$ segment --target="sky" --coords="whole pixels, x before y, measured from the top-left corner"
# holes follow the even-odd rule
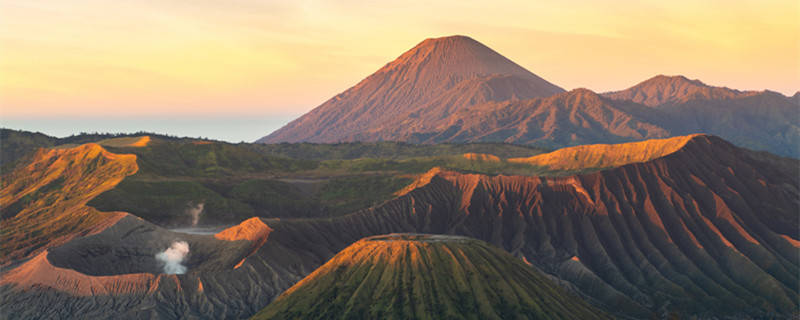
[[[266,0],[0,0],[0,126],[63,136],[84,132],[133,132],[142,130],[182,136],[205,137],[234,142],[256,140],[340,93],[427,38],[459,34],[472,37],[543,78],[568,90],[581,87],[600,92],[624,89],[659,74],[681,75],[713,85],[743,90],[773,90],[790,96],[800,89],[800,2],[793,0],[738,1],[732,0],[624,1],[604,0],[526,1],[442,1]]]

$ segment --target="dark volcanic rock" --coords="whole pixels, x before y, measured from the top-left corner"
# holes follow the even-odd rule
[[[462,235],[489,241],[526,260],[539,269],[565,281],[568,287],[620,315],[642,318],[668,310],[680,310],[689,315],[739,317],[789,317],[798,309],[798,218],[799,202],[797,161],[742,150],[716,137],[696,136],[677,152],[647,162],[634,163],[592,174],[560,178],[484,176],[442,172],[431,177],[430,182],[373,210],[334,219],[307,221],[282,220],[267,223],[275,229],[264,249],[293,253],[307,264],[322,263],[343,247],[363,236],[393,232],[415,232]],[[267,251],[261,251],[257,258],[268,262]]]
[[[185,275],[147,274],[145,284],[122,286],[129,289],[80,296],[73,293],[110,281],[122,284],[137,280],[93,277],[88,284],[75,280],[90,276],[75,271],[106,273],[106,261],[120,261],[125,254],[101,252],[73,265],[56,257],[51,261],[71,276],[50,286],[37,272],[52,271],[40,256],[3,274],[1,301],[8,318],[40,318],[87,317],[142,318],[249,317],[352,243],[364,237],[399,232],[459,235],[485,240],[526,261],[584,299],[616,315],[642,319],[671,312],[704,318],[792,318],[797,314],[798,305],[800,212],[800,163],[796,160],[740,149],[714,136],[692,136],[679,150],[645,162],[632,163],[591,174],[563,177],[486,176],[435,170],[398,198],[368,210],[336,218],[252,220],[214,237],[235,242],[226,249],[214,249],[214,240],[187,240],[200,252],[231,251],[218,268],[195,266]],[[124,243],[129,239],[146,239],[134,231],[148,232],[142,220],[132,233],[105,230],[93,237],[109,237],[100,244]],[[52,252],[90,252],[83,244],[70,249],[52,248]],[[100,259],[97,268],[89,266],[93,257]],[[141,247],[129,251],[144,254]]]

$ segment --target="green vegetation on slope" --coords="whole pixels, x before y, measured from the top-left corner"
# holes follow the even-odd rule
[[[522,261],[502,250],[482,241],[463,237],[447,236],[394,234],[363,239],[345,249],[259,312],[253,319],[612,319],[608,315],[571,294]]]
[[[98,145],[88,144],[78,148],[62,150],[41,150],[31,157],[32,161],[28,166],[20,166],[14,171],[2,177],[3,185],[0,194],[0,210],[3,241],[0,246],[0,264],[31,256],[49,247],[63,243],[72,238],[88,234],[103,228],[123,215],[116,213],[102,213],[84,205],[95,195],[112,188],[124,178],[136,172],[137,168],[134,156],[109,153]]]
[[[97,143],[102,145],[101,141],[109,139],[139,137],[147,135],[161,140],[172,141],[192,141],[193,139],[170,136],[144,132],[140,132],[128,134],[94,133],[83,133],[66,137],[60,138],[49,136],[39,132],[34,133],[29,131],[0,128],[0,165],[3,172],[8,172],[12,169],[15,162],[26,155],[30,155],[36,150],[40,148],[47,148],[64,145],[68,145],[74,147],[88,143]]]
[[[347,160],[363,158],[377,158],[394,160],[424,157],[433,157],[456,156],[468,153],[478,153],[491,154],[504,158],[528,157],[549,151],[547,149],[529,146],[500,143],[471,143],[459,144],[455,143],[433,144],[412,144],[400,142],[350,142],[346,143],[324,144],[313,143],[239,144],[243,147],[258,153],[266,155],[302,159],[320,160],[343,159]]]
[[[512,163],[504,160],[495,161],[471,160],[460,155],[456,156],[422,157],[397,160],[368,158],[348,160],[331,160],[321,161],[320,169],[327,171],[355,173],[381,171],[396,172],[406,174],[422,174],[435,167],[441,167],[468,173],[479,173],[491,175],[541,175],[548,174],[552,175],[558,173],[527,164]]]
[[[370,158],[317,160],[292,159],[258,154],[239,145],[202,141],[171,141],[153,139],[144,147],[106,147],[114,152],[135,154],[140,168],[138,173],[122,182],[118,187],[95,198],[89,203],[100,210],[129,212],[163,226],[183,226],[193,223],[192,211],[200,210],[199,225],[234,223],[253,216],[277,218],[338,216],[374,206],[392,198],[394,194],[413,181],[414,176],[438,166],[462,171],[492,174],[539,174],[545,172],[530,165],[508,163],[504,161],[482,161],[465,159],[462,154],[430,157],[414,157],[398,159]],[[323,145],[304,144],[302,149],[311,146],[332,152],[329,157],[352,152],[355,147],[365,147],[373,153],[393,152],[397,146],[417,152],[426,150],[444,154],[473,149],[482,145],[416,146],[396,143],[358,144]],[[485,144],[485,148],[505,154],[536,154],[539,150],[526,147],[497,144]],[[503,153],[504,148],[511,150]]]
[[[56,139],[40,133],[35,133],[31,132],[6,129],[0,129],[0,169],[4,172],[10,171],[17,160],[31,153],[35,150],[42,147],[51,147],[55,144]]]
[[[485,153],[505,157],[527,157],[542,153],[543,149],[498,143],[468,144],[418,145],[392,142],[323,144],[308,143],[267,145],[255,144],[232,144],[155,135],[143,140],[134,135],[86,134],[64,138],[54,138],[39,134],[4,130],[3,134],[15,135],[23,146],[14,150],[28,150],[36,146],[68,148],[75,143],[97,141],[110,151],[119,154],[135,154],[139,171],[112,189],[91,200],[88,204],[102,211],[119,211],[128,212],[163,226],[207,225],[235,223],[253,216],[283,218],[337,216],[368,208],[390,199],[417,176],[437,167],[473,173],[516,175],[557,175],[561,173],[526,164],[511,163],[493,156],[491,160],[465,158],[465,153]],[[6,211],[21,210],[20,203]],[[199,211],[199,221],[192,215]]]

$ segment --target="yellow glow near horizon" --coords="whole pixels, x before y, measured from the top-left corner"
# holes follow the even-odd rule
[[[301,114],[349,87],[425,38],[459,34],[471,36],[540,76],[566,89],[584,87],[600,92],[624,89],[658,74],[682,75],[711,84],[739,89],[772,90],[791,96],[798,88],[800,24],[797,1],[575,1],[553,2],[497,1],[488,6],[483,1],[379,1],[366,4],[359,1],[313,1],[199,0],[131,1],[78,0],[66,2],[51,0],[3,0],[0,10],[0,110],[3,116],[92,115],[257,114]]]

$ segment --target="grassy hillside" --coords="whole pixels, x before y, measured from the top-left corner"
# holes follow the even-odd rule
[[[608,315],[569,293],[528,265],[506,252],[483,241],[453,236],[393,234],[368,238],[357,242],[341,252],[279,297],[251,319],[533,319],[612,319]]]
[[[377,158],[396,160],[421,157],[437,157],[461,155],[467,153],[484,153],[493,154],[503,158],[528,157],[549,151],[546,149],[522,145],[499,143],[473,143],[459,144],[453,143],[435,144],[412,144],[400,142],[349,142],[345,143],[325,144],[312,143],[239,144],[243,147],[258,153],[266,155],[302,159],[322,160],[339,159]]]
[[[30,155],[39,148],[47,148],[64,145],[68,145],[74,147],[88,143],[96,143],[106,146],[102,141],[118,138],[125,138],[140,137],[145,135],[162,140],[175,141],[188,141],[192,139],[142,132],[127,134],[95,133],[83,133],[61,138],[51,136],[38,132],[0,128],[0,169],[4,172],[8,172],[12,169],[15,162],[26,155]]]
[[[5,172],[9,171],[16,161],[26,155],[30,154],[35,150],[42,147],[50,147],[56,145],[56,138],[51,137],[38,132],[36,133],[31,132],[5,129],[0,129],[0,169]]]
[[[559,175],[567,172],[547,170],[543,167],[503,160],[507,157],[528,157],[542,153],[543,149],[496,143],[468,144],[416,145],[390,142],[368,143],[314,144],[307,143],[267,145],[253,144],[234,144],[157,135],[147,136],[101,134],[85,134],[63,138],[3,129],[3,133],[15,138],[4,141],[3,148],[9,147],[14,158],[39,147],[67,149],[88,141],[95,141],[111,152],[122,154],[135,154],[139,171],[112,189],[91,200],[88,204],[102,211],[118,211],[129,212],[163,226],[211,225],[235,223],[253,216],[282,218],[336,216],[371,207],[390,199],[418,176],[437,166],[470,173],[517,175]]]
[[[111,189],[125,177],[134,173],[137,169],[135,156],[129,155],[121,155],[108,152],[97,144],[88,144],[78,148],[57,150],[41,150],[32,157],[32,162],[3,177],[0,199],[1,226],[3,231],[3,240],[0,249],[3,264],[13,260],[27,257],[42,251],[46,248],[62,244],[71,239],[99,231],[124,215],[112,212],[101,213],[85,205],[91,199],[102,192]]]

